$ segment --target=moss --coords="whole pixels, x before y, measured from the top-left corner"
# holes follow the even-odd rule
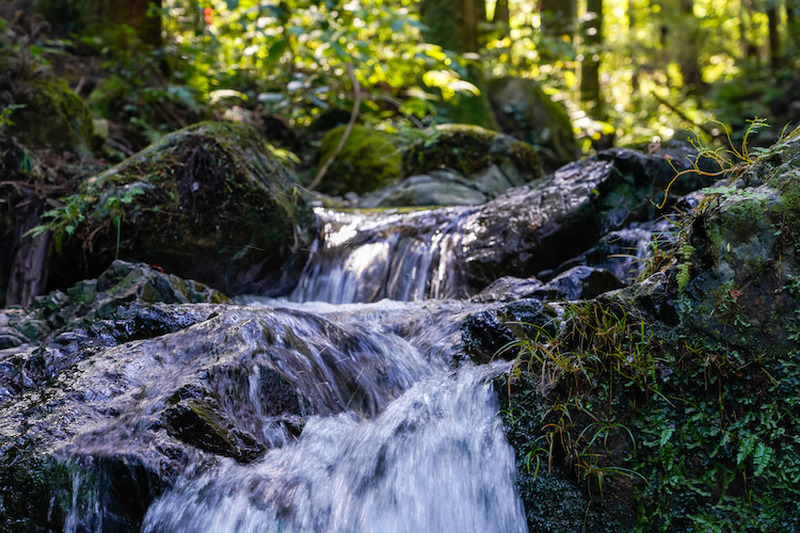
[[[83,157],[91,155],[91,145],[93,130],[90,110],[84,101],[69,88],[64,81],[53,76],[45,76],[28,82],[25,99],[22,103],[25,107],[16,110],[11,118],[15,124],[11,130],[26,144],[57,149],[68,149]]]
[[[403,152],[403,172],[405,176],[420,174],[439,169],[448,168],[458,171],[467,176],[493,165],[497,165],[505,173],[519,173],[531,180],[538,178],[543,175],[537,152],[532,146],[504,135],[477,126],[463,125],[440,125],[428,138],[415,141]]]
[[[50,456],[36,456],[29,450],[33,448],[32,442],[17,443],[6,440],[0,444],[0,523],[0,530],[20,533],[62,530],[66,513],[70,505],[69,498],[71,490],[70,476],[67,467]],[[41,512],[49,509],[48,513]]]
[[[332,162],[320,186],[320,191],[332,195],[342,195],[348,192],[354,192],[360,195],[374,190],[399,178],[401,173],[401,159],[396,136],[361,125],[355,125],[342,149]],[[335,151],[347,127],[339,126],[328,132],[322,140],[320,150],[320,164],[324,163]]]
[[[262,283],[270,288],[275,283],[291,282],[283,268],[293,253],[309,244],[312,238],[315,219],[309,201],[294,184],[292,176],[272,154],[270,148],[254,128],[240,124],[206,122],[172,133],[119,165],[85,182],[77,194],[66,199],[67,205],[56,222],[56,242],[63,241],[64,254],[84,258],[74,261],[73,271],[62,268],[57,272],[59,285],[68,286],[80,278],[98,276],[118,254],[122,259],[156,264],[183,277],[196,279],[232,293],[244,290],[259,291],[249,283]],[[68,238],[69,224],[77,228]],[[89,257],[80,249],[93,249]]]

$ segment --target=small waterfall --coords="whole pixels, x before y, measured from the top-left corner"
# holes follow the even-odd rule
[[[297,287],[290,297],[291,301],[322,301],[332,303],[374,302],[385,298],[401,301],[415,301],[430,298],[454,298],[467,296],[460,251],[463,234],[461,223],[472,210],[465,208],[445,208],[408,213],[366,214],[335,212],[320,210],[316,211],[323,226],[321,237],[315,242],[311,256]]]
[[[179,482],[175,489],[153,504],[146,515],[142,531],[149,533],[252,533],[335,532],[416,533],[428,531],[460,533],[495,531],[509,533],[527,531],[523,510],[514,486],[514,454],[505,439],[497,413],[499,404],[487,380],[499,368],[466,366],[455,372],[435,374],[416,383],[374,420],[360,420],[351,413],[310,419],[298,443],[271,451],[259,462],[245,466],[226,460],[217,468]]]

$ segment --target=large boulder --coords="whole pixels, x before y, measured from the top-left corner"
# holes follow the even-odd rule
[[[706,190],[707,195],[689,229],[688,238],[677,244],[675,281],[680,291],[674,305],[685,325],[695,331],[744,352],[786,353],[796,349],[800,334],[800,257],[797,245],[800,240],[800,182],[797,177],[797,170],[800,165],[800,143],[796,134],[734,180],[720,183],[717,187]]]
[[[434,170],[447,168],[455,170],[465,175],[472,175],[493,165],[497,167],[513,181],[531,181],[543,175],[537,152],[528,144],[499,133],[476,126],[460,124],[444,124],[435,127],[420,138],[412,142],[403,152],[403,176],[417,175]]]
[[[0,51],[0,105],[11,111],[9,131],[24,144],[33,148],[48,148],[56,150],[65,150],[82,157],[90,156],[94,130],[91,113],[89,106],[62,81],[45,67],[37,64],[23,54],[13,51],[8,47]]]
[[[536,150],[531,146],[505,135],[476,126],[461,124],[445,124],[424,132],[420,138],[411,140],[402,152],[403,174],[405,178],[368,195],[359,202],[358,206],[363,208],[451,205],[478,205],[495,198],[508,189],[528,183],[543,176]]]
[[[581,153],[573,133],[571,121],[563,105],[552,100],[535,80],[505,77],[491,80],[488,87],[489,97],[502,131],[518,139],[531,144],[536,147],[546,171],[552,171],[563,165],[577,160]]]
[[[319,316],[283,309],[214,305],[225,297],[201,285],[158,272],[148,266],[117,262],[97,280],[81,282],[65,294],[56,292],[39,299],[32,310],[11,309],[0,312],[0,338],[26,337],[28,342],[0,350],[0,520],[11,531],[138,531],[147,506],[182,473],[227,459],[246,464],[297,437],[303,430],[306,416],[333,415],[346,410],[372,419],[429,367],[403,340],[366,325],[337,324]]]
[[[375,190],[381,186],[399,179],[401,172],[401,159],[398,138],[391,134],[360,125],[355,125],[339,153],[335,152],[346,130],[346,126],[338,126],[329,131],[322,139],[320,149],[320,164],[324,164],[331,156],[335,155],[319,188],[322,193],[333,195],[343,195],[351,191],[359,195]]]
[[[561,264],[591,249],[605,236],[613,231],[655,218],[658,214],[658,205],[677,170],[686,169],[697,154],[689,147],[679,147],[658,154],[648,155],[625,149],[614,149],[563,167],[553,174],[528,186],[511,190],[471,214],[463,225],[473,230],[464,247],[469,280],[474,289],[481,290],[497,278],[503,276],[551,278]],[[670,189],[672,194],[697,189],[702,182],[710,184],[712,179],[692,173],[681,177]]]
[[[254,128],[240,124],[205,122],[174,132],[118,165],[83,183],[77,193],[65,199],[64,206],[51,213],[50,222],[56,246],[50,269],[55,286],[65,287],[79,279],[98,276],[116,257],[158,265],[167,271],[198,280],[230,293],[244,292],[275,293],[285,292],[292,286],[304,261],[303,252],[312,241],[316,222],[307,197]]]

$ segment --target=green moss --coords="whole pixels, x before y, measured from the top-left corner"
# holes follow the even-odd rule
[[[414,141],[403,153],[403,173],[407,176],[424,173],[443,168],[450,168],[468,176],[495,164],[507,174],[519,173],[531,180],[538,178],[543,175],[536,150],[532,146],[502,134],[479,127],[459,124],[460,125],[443,125],[436,128],[428,138]]]
[[[359,194],[370,192],[401,177],[401,159],[396,136],[361,125],[355,125],[342,149],[332,162],[319,188],[320,191],[334,196],[352,192]],[[322,140],[320,150],[320,164],[324,163],[335,151],[347,127],[339,126],[328,132]]]
[[[61,530],[70,502],[71,481],[67,467],[50,456],[35,456],[30,451],[32,443],[13,443],[7,440],[0,443],[0,507],[0,530],[21,533]],[[49,513],[42,512],[49,509]]]
[[[517,451],[521,495],[534,510],[549,505],[556,517],[570,517],[584,501],[592,531],[797,531],[800,523],[795,507],[800,491],[800,414],[795,407],[800,401],[800,351],[768,352],[731,349],[728,339],[713,339],[690,329],[637,322],[630,314],[592,305],[569,309],[559,336],[541,339],[520,354],[518,377],[511,379],[504,418],[511,442]],[[528,517],[531,530],[551,531],[570,530],[538,522],[540,512]],[[549,502],[535,488],[554,485],[557,502]],[[603,480],[604,494],[598,498],[598,481]],[[636,523],[625,523],[626,512]]]
[[[24,106],[13,113],[11,119],[15,124],[11,131],[28,145],[70,150],[83,157],[91,155],[91,145],[93,130],[90,111],[85,102],[69,88],[64,81],[53,76],[46,76],[28,81],[25,93]]]

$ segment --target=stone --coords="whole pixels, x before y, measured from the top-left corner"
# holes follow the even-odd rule
[[[658,214],[656,202],[675,175],[675,167],[688,166],[688,162],[681,163],[681,157],[690,157],[693,152],[689,147],[676,149],[668,160],[664,154],[648,155],[625,149],[613,149],[562,167],[552,175],[523,187],[511,189],[470,214],[464,224],[472,233],[463,245],[470,285],[479,292],[497,278],[503,276],[548,278],[561,265],[590,250],[605,236],[615,231],[656,218]],[[675,193],[697,185],[699,178],[692,177],[690,184],[677,183],[672,186]],[[711,178],[706,178],[706,183],[711,184]]]
[[[488,86],[488,94],[499,123],[501,131],[515,138],[535,146],[546,171],[551,172],[558,168],[579,158],[581,153],[573,132],[570,119],[562,104],[553,101],[542,89],[538,82],[532,79],[505,77],[491,80]]]
[[[58,287],[67,287],[80,279],[98,276],[116,257],[151,264],[182,277],[195,279],[229,293],[279,293],[288,291],[296,281],[315,233],[316,221],[308,198],[255,129],[242,124],[205,122],[174,132],[118,165],[84,182],[76,193],[65,200],[68,205],[78,205],[84,214],[83,218],[73,222],[65,212],[54,223],[56,253],[52,257],[51,282]]]

